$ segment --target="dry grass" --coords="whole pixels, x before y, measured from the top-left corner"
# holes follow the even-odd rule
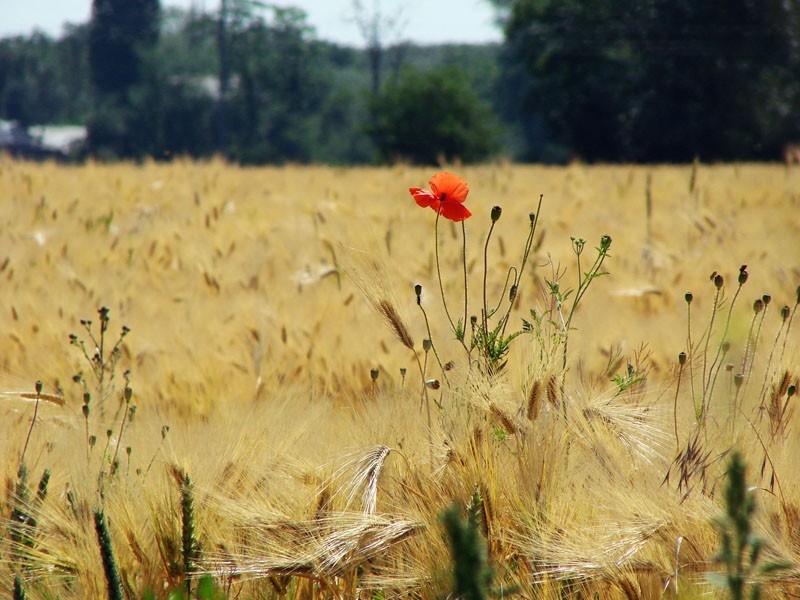
[[[37,508],[34,540],[15,544],[3,529],[0,545],[0,588],[10,590],[15,574],[22,574],[29,597],[102,597],[106,588],[92,521],[93,508],[104,507],[126,591],[165,593],[182,585],[180,490],[172,473],[185,471],[194,481],[200,570],[214,573],[228,597],[349,598],[379,589],[387,597],[443,598],[450,589],[447,548],[437,516],[453,501],[466,505],[478,489],[496,587],[515,588],[525,598],[601,597],[605,598],[698,597],[713,590],[704,582],[717,546],[714,526],[726,453],[736,445],[745,455],[759,504],[757,528],[772,553],[796,565],[766,590],[773,597],[792,597],[800,591],[800,487],[795,478],[797,413],[787,392],[800,375],[799,325],[780,321],[781,306],[794,307],[800,274],[800,169],[758,165],[633,167],[536,167],[497,165],[458,169],[470,184],[467,263],[478,282],[491,205],[504,206],[492,242],[488,296],[500,294],[506,267],[518,262],[531,211],[543,192],[542,243],[519,292],[513,320],[549,306],[543,282],[564,270],[563,286],[578,284],[569,236],[585,237],[589,249],[606,233],[613,238],[607,276],[596,281],[575,317],[565,378],[549,338],[514,340],[505,376],[489,379],[470,369],[459,344],[449,341],[433,257],[433,213],[416,208],[406,188],[425,184],[431,172],[419,169],[233,168],[219,162],[70,167],[1,161],[0,165],[0,404],[4,518],[11,518],[20,459],[33,412],[35,380],[46,382],[26,457],[32,493],[45,467],[52,472],[48,494]],[[119,369],[131,368],[136,415],[123,434],[116,475],[107,473],[118,440],[121,379],[104,418],[92,412],[88,428],[98,441],[88,453],[80,389],[70,378],[87,366],[68,338],[101,304],[111,308],[111,335],[127,324]],[[418,362],[427,333],[413,293],[419,282],[441,361],[454,363],[441,390],[431,392],[433,420],[421,410]],[[460,227],[441,227],[444,286],[457,297],[461,290]],[[703,338],[714,301],[713,270],[725,275],[726,295],[711,338]],[[732,312],[724,357],[717,349],[742,264],[751,274]],[[717,367],[704,427],[695,426],[697,394]],[[770,293],[757,346],[751,343],[752,301]],[[688,351],[685,291],[693,291],[690,360],[678,378],[678,352]],[[612,379],[630,363],[647,378],[621,392]],[[747,353],[753,369],[739,393],[734,378]],[[479,306],[480,289],[471,285],[472,305]],[[382,373],[373,385],[370,368]]]

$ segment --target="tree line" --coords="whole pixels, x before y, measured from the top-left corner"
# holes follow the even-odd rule
[[[418,46],[408,43],[382,44],[378,19],[363,50],[321,41],[301,9],[271,7],[245,0],[223,0],[217,12],[162,10],[158,0],[93,0],[91,22],[70,27],[56,40],[40,33],[0,39],[0,118],[25,124],[84,123],[89,131],[84,156],[126,159],[223,156],[244,164],[287,163],[369,164],[402,161],[427,164],[457,160],[472,162],[494,158],[562,162],[577,158],[592,161],[775,160],[786,144],[800,140],[800,3],[796,0],[594,0],[493,0],[505,37],[503,44]]]

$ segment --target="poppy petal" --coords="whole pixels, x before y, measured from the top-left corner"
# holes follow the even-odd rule
[[[430,191],[420,188],[409,188],[409,191],[414,198],[417,204],[421,207],[428,207],[436,204],[438,209],[438,200]]]
[[[458,202],[443,202],[441,205],[441,215],[446,218],[456,222],[462,221],[470,217],[472,213],[462,204]]]
[[[438,172],[429,181],[433,195],[440,200],[443,196],[448,201],[452,201],[460,203],[464,202],[469,192],[469,187],[466,181],[454,174],[449,172]]]

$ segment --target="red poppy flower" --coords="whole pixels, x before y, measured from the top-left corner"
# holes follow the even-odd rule
[[[439,172],[429,180],[430,190],[412,187],[408,189],[420,207],[429,207],[446,218],[457,222],[462,221],[470,217],[471,213],[463,204],[469,192],[468,183],[455,174],[447,172]]]

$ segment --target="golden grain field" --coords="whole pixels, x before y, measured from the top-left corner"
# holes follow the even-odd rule
[[[574,315],[564,370],[556,324],[514,339],[503,374],[490,377],[473,366],[449,331],[439,292],[434,257],[434,212],[416,206],[407,188],[427,185],[431,169],[300,167],[241,169],[222,162],[67,166],[0,160],[0,448],[5,485],[0,543],[0,589],[11,592],[16,578],[29,598],[100,598],[109,595],[92,515],[104,511],[124,591],[131,599],[185,590],[185,557],[181,553],[181,480],[189,475],[194,495],[196,549],[192,581],[209,572],[225,598],[444,598],[452,591],[451,562],[439,515],[454,503],[479,512],[495,589],[520,598],[693,598],[720,593],[705,576],[715,571],[727,460],[734,447],[746,458],[765,559],[789,565],[764,584],[764,596],[786,599],[800,594],[800,483],[796,476],[798,417],[789,391],[800,375],[800,324],[796,316],[800,278],[800,169],[774,165],[450,167],[470,183],[466,240],[470,312],[482,302],[483,252],[493,204],[504,208],[489,244],[487,295],[497,299],[510,266],[517,264],[540,193],[543,197],[534,252],[516,300],[511,326],[554,307],[547,282],[575,288],[579,279],[570,237],[585,238],[589,264],[602,235],[613,238],[605,275],[593,281]],[[90,370],[101,305],[109,309],[108,346],[127,325],[114,380],[101,391]],[[460,226],[440,224],[440,258],[446,294],[460,307],[463,285]],[[425,376],[444,382],[423,401],[418,363],[426,330],[413,285],[422,284],[422,300],[441,361],[455,364],[445,375],[430,359]],[[413,340],[414,352],[405,347],[373,304],[389,301]],[[124,398],[126,369],[136,418],[129,419]],[[35,496],[44,469],[51,473],[46,495]],[[737,277],[744,264],[750,277],[737,294]],[[756,315],[752,303],[767,294],[771,301]],[[725,278],[719,293],[710,277],[715,271]],[[44,399],[36,403],[35,381],[42,380]],[[86,341],[87,358],[69,337]],[[21,488],[21,461],[30,479]],[[72,380],[82,372],[87,388]]]

